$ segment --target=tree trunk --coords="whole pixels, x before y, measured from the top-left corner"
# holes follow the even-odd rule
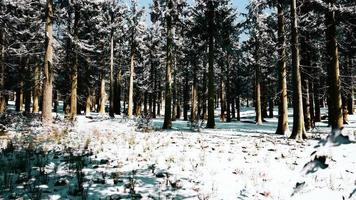
[[[4,60],[5,46],[4,41],[5,43],[5,35],[2,29],[1,28],[0,37],[0,114],[4,113],[6,111],[6,107],[7,101],[6,102],[5,84],[5,65]]]
[[[166,68],[165,99],[165,114],[164,118],[163,129],[171,129],[172,127],[172,76],[173,58],[173,54],[172,50],[173,46],[173,42],[172,21],[172,16],[168,16],[166,17],[167,23],[167,47],[166,51],[167,57],[166,64]],[[169,10],[173,9],[172,8],[172,0],[169,0]]]
[[[260,76],[260,67],[258,63],[256,63],[255,70],[255,106],[256,120],[256,124],[258,125],[262,125],[262,116],[261,99],[261,93]]]
[[[91,90],[88,86],[87,92],[85,104],[85,114],[87,117],[90,116],[91,112]]]
[[[100,100],[99,105],[100,103],[99,108],[99,114],[104,115],[105,113],[106,96],[105,87],[105,75],[103,69],[101,70],[100,79],[100,95],[99,102]]]
[[[221,77],[222,81],[221,79],[220,90],[220,109],[221,107],[220,120],[221,122],[225,122],[226,120],[226,85],[224,79],[223,81],[223,77]],[[223,72],[223,69],[222,70]]]
[[[349,93],[347,102],[348,106],[348,114],[353,116],[355,108],[354,101],[354,82],[353,71],[353,67],[352,58],[350,54],[348,57],[348,64],[347,62],[348,68],[348,73],[350,77],[349,83],[350,85]]]
[[[187,68],[185,74],[184,92],[183,101],[184,105],[183,112],[184,121],[187,121],[188,119],[189,102],[189,73]]]
[[[76,119],[77,111],[77,96],[78,78],[78,55],[75,55],[75,62],[71,70],[71,83],[70,108],[70,120],[73,121]]]
[[[301,76],[300,67],[300,63],[299,46],[297,17],[296,6],[296,0],[291,0],[291,16],[292,42],[291,40],[292,48],[292,66],[293,72],[292,70],[293,80],[293,128],[292,133],[290,137],[292,139],[302,140],[302,139],[306,138],[306,133],[304,125],[303,107],[302,96]]]
[[[40,81],[41,74],[40,67],[37,63],[34,68],[33,77],[34,75],[34,80],[33,97],[33,113],[38,113],[39,111],[39,105],[40,89],[41,91],[40,86],[41,86]]]
[[[22,76],[24,75],[19,74],[19,79],[16,92],[16,101],[15,103],[16,111],[19,112],[23,111],[24,95],[23,90],[24,92],[24,82]],[[18,72],[21,73],[23,72]]]
[[[129,87],[129,91],[128,98],[129,96],[128,105],[128,117],[131,118],[133,114],[133,96],[134,82],[133,84],[134,79],[134,75],[135,59],[134,47],[132,45],[131,54],[131,61],[130,70]]]
[[[327,31],[326,29],[327,51],[327,55],[329,59],[329,63],[327,67],[328,79],[328,95],[329,101],[328,108],[330,123],[332,130],[341,130],[343,126],[343,114],[342,110],[341,89],[341,82],[340,77],[338,51],[336,35],[336,30],[335,11],[327,11],[326,16],[326,23]],[[328,0],[327,3],[334,5],[336,0]]]
[[[28,114],[31,112],[31,94],[32,82],[31,73],[31,69],[29,65],[29,58],[26,58],[26,60],[24,68],[25,77],[24,86],[24,95],[25,109],[25,113]]]
[[[274,108],[274,104],[273,97],[269,97],[269,116],[267,117],[272,118],[274,117],[274,112],[273,114]]]
[[[214,81],[215,83],[214,76],[214,43],[215,25],[214,27],[215,19],[215,11],[214,7],[213,2],[214,1],[210,0],[208,2],[208,7],[207,16],[209,25],[208,26],[209,31],[208,42],[209,46],[208,59],[208,107],[208,115],[207,128],[215,128],[214,110],[215,98],[215,88]]]
[[[241,105],[240,100],[240,96],[238,95],[236,99],[236,117],[237,121],[240,121],[241,119],[240,111]]]
[[[121,102],[115,102],[115,89],[114,70],[114,32],[112,28],[110,38],[110,103],[109,114],[111,118],[115,117],[115,104]],[[113,24],[114,16],[111,16],[111,24]]]
[[[43,92],[42,115],[42,120],[44,124],[44,125],[48,125],[52,123],[52,102],[53,80],[53,71],[52,67],[53,61],[53,15],[54,17],[53,8],[53,0],[47,0],[46,21],[46,41],[45,45],[46,47],[44,65],[44,69]]]
[[[306,78],[304,78],[304,89],[303,102],[304,120],[305,126],[305,130],[307,131],[311,130],[312,126],[310,110],[310,97],[309,80]]]

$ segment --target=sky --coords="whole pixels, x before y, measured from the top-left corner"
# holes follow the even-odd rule
[[[246,7],[249,1],[250,0],[232,0],[233,4],[234,7],[238,9],[236,10],[240,13],[245,11],[245,7]],[[148,5],[153,1],[151,0],[138,0],[138,3],[141,5],[146,7],[147,9],[148,7]]]

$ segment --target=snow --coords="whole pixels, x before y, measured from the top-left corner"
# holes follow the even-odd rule
[[[252,108],[243,110],[242,115],[243,122],[222,123],[217,121],[217,129],[211,130],[203,129],[199,132],[191,132],[186,122],[179,120],[173,123],[174,130],[164,131],[160,130],[162,119],[154,119],[155,132],[137,132],[135,120],[127,120],[119,116],[115,119],[103,118],[94,114],[92,119],[79,116],[77,121],[72,127],[62,121],[57,122],[49,131],[39,127],[30,128],[31,131],[19,131],[10,127],[6,137],[13,139],[13,144],[17,149],[31,136],[35,149],[47,152],[47,159],[44,170],[48,180],[37,183],[33,180],[35,187],[41,191],[41,199],[81,199],[81,197],[71,195],[77,186],[78,178],[75,169],[76,163],[68,160],[76,158],[83,161],[83,179],[84,195],[88,199],[130,199],[134,194],[143,199],[335,199],[356,199],[356,160],[354,155],[356,148],[355,140],[356,124],[356,116],[350,116],[350,125],[346,125],[343,134],[347,134],[353,142],[345,145],[323,145],[322,142],[326,139],[329,128],[322,122],[309,134],[314,137],[303,142],[299,142],[274,134],[277,118],[267,119],[267,122],[259,126],[252,123],[254,113]],[[29,196],[28,184],[17,184],[18,189],[13,189],[19,198]],[[325,169],[316,161],[316,157],[326,156]],[[33,177],[39,178],[38,172],[40,167],[33,163]],[[0,199],[12,194],[8,189],[1,192]],[[3,151],[0,161],[5,162],[7,154]],[[87,156],[70,157],[69,154]],[[7,143],[2,137],[0,144]],[[2,171],[0,177],[4,177]]]

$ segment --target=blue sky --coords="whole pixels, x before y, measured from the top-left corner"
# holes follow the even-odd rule
[[[238,12],[240,13],[245,11],[245,7],[246,7],[249,1],[250,0],[232,0],[233,4],[234,7],[237,8]],[[148,5],[153,1],[151,0],[138,0],[138,3],[141,5],[146,7],[147,9],[148,7]]]

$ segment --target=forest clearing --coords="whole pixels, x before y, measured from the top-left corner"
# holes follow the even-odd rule
[[[1,155],[1,188],[10,187],[2,191],[2,198],[16,199],[22,197],[26,199],[228,199],[355,199],[356,160],[353,155],[356,148],[356,142],[335,144],[325,143],[328,131],[327,122],[320,122],[311,132],[311,139],[305,142],[299,142],[274,134],[277,124],[277,118],[269,119],[262,125],[253,124],[253,110],[247,108],[242,114],[242,122],[217,123],[217,129],[212,130],[203,128],[199,131],[192,131],[190,125],[181,120],[173,122],[173,130],[167,131],[159,130],[163,122],[162,117],[144,124],[144,127],[152,125],[152,130],[146,131],[137,127],[143,127],[140,120],[136,120],[103,118],[95,115],[91,118],[79,117],[73,126],[66,123],[61,115],[50,130],[41,127],[41,122],[34,120],[31,124],[25,123],[26,119],[19,116],[14,117],[5,139],[1,137],[3,151]],[[356,132],[356,118],[352,116],[350,125],[346,126],[343,132],[355,142]]]

